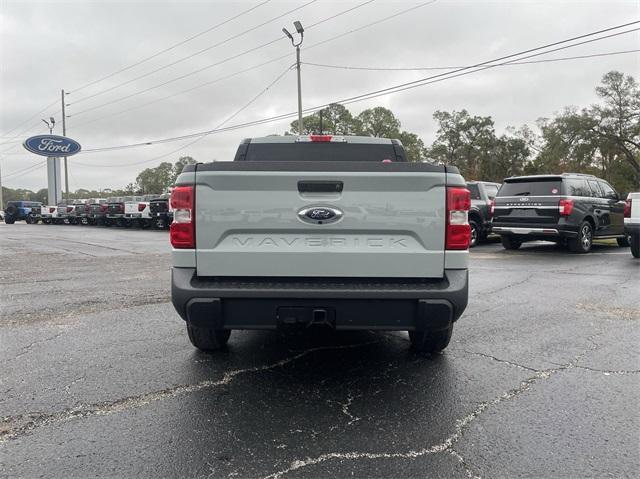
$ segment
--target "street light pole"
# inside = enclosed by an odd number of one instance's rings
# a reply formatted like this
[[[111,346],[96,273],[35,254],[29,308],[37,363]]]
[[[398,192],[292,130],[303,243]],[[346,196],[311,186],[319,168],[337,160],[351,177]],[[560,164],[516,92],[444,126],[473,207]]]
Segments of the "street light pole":
[[[297,80],[298,108],[298,130],[299,134],[303,133],[304,125],[303,127],[302,108],[301,79],[300,47],[304,38],[304,29],[300,21],[295,21],[294,24],[297,32],[300,36],[300,40],[296,43],[291,33],[285,28],[282,29],[283,33],[291,40],[292,44],[296,49],[296,58]]]

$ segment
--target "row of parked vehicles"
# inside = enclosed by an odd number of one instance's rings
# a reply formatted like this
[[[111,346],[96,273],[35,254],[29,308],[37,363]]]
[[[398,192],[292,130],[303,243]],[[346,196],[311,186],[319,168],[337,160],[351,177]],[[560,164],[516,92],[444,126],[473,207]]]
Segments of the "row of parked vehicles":
[[[44,205],[38,202],[24,201],[10,201],[5,209],[4,216],[4,221],[8,224],[23,220],[30,224],[40,223],[53,224],[92,225],[149,228],[166,229],[173,220],[173,212],[170,207],[168,195],[145,195],[143,196],[132,196],[73,200],[69,202],[63,202],[57,205]]]
[[[524,242],[540,240],[552,241],[566,246],[573,252],[588,253],[595,239],[615,239],[621,247],[631,246],[634,256],[640,256],[640,237],[635,239],[632,231],[639,220],[631,218],[631,205],[633,193],[624,201],[609,183],[592,175],[566,173],[559,175],[538,175],[507,178],[503,183],[467,181],[467,188],[470,192],[471,202],[468,219],[471,230],[471,248],[482,242],[492,234],[499,235],[505,249],[518,249]],[[28,201],[10,201],[4,211],[4,221],[9,224],[22,219],[28,223],[94,225],[166,229],[174,219],[168,194],[85,199],[52,206]]]

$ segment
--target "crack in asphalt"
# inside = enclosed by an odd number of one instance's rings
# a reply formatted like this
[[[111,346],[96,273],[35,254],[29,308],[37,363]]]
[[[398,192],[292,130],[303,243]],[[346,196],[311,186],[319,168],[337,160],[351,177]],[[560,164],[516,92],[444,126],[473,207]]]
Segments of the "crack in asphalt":
[[[451,455],[457,459],[464,469],[466,476],[470,479],[481,479],[481,477],[473,472],[464,457],[456,450],[452,446],[448,451]]]
[[[36,345],[51,341],[56,339],[65,333],[67,331],[63,330],[50,337],[38,340],[31,343],[23,347],[21,352],[16,355],[16,356],[2,360],[1,363],[4,364],[15,360],[25,355]]]
[[[49,414],[31,413],[15,416],[8,416],[0,419],[0,444],[19,437],[39,428],[49,425],[63,423],[78,418],[108,415],[144,406],[151,403],[185,394],[226,385],[232,382],[237,376],[250,373],[267,371],[284,366],[317,351],[351,349],[375,344],[381,342],[377,340],[354,344],[331,346],[322,346],[305,350],[295,355],[270,364],[248,368],[238,369],[224,372],[222,378],[217,380],[207,379],[194,384],[182,385],[107,402],[86,404]],[[13,426],[17,423],[22,425]]]
[[[507,285],[496,288],[492,290],[484,291],[480,291],[476,293],[484,296],[494,294],[508,290],[521,285],[531,280],[536,274],[532,273],[527,275],[527,277],[522,280],[511,283]]]
[[[404,452],[328,452],[315,457],[294,460],[285,468],[263,477],[263,479],[279,479],[291,472],[328,461],[337,459],[344,460],[377,459],[414,459],[428,455],[445,452],[451,454],[459,460],[464,467],[466,475],[471,478],[480,477],[473,473],[469,464],[461,454],[453,449],[454,444],[462,438],[466,428],[488,409],[517,397],[529,390],[538,381],[545,380],[557,373],[573,367],[588,353],[600,347],[592,338],[604,333],[600,332],[587,338],[591,345],[566,363],[555,368],[534,371],[535,373],[521,382],[518,387],[506,391],[492,400],[479,403],[473,411],[457,421],[453,433],[441,442],[431,446],[416,450],[411,450]]]
[[[539,372],[540,370],[511,361],[499,358],[495,356],[483,353],[465,350],[466,349],[462,349],[462,351],[468,354],[473,355],[480,356],[494,361],[512,366],[522,370],[526,370],[534,372]]]
[[[340,405],[342,413],[349,418],[347,425],[348,426],[352,424],[361,420],[361,418],[352,414],[349,409],[355,399],[360,398],[364,395],[361,394],[354,397],[351,393],[348,393],[346,402],[341,402],[332,400],[326,401],[329,403],[334,403]]]

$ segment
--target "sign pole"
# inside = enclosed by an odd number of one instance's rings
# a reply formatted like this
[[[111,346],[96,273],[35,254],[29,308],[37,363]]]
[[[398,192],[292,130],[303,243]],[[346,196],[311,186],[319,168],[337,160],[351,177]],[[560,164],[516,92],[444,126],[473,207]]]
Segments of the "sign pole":
[[[65,93],[64,89],[61,90],[62,114],[62,133],[66,138],[66,124],[65,101]],[[68,167],[67,156],[65,156],[64,159],[65,183],[65,192],[66,200],[69,201],[69,188],[68,171]]]

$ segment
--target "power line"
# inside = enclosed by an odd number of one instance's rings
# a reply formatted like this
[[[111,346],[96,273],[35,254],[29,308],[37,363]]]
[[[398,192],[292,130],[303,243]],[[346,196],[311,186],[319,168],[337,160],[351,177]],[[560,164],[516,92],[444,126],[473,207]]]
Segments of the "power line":
[[[558,51],[640,30],[640,28],[619,32],[541,52],[522,57],[523,55],[577,40],[639,23],[640,21],[632,22],[551,43],[469,66],[456,70],[427,77],[417,80],[374,91],[340,100],[330,102],[323,105],[305,109],[306,113],[317,111],[335,103],[346,104],[369,99],[445,80],[499,66],[521,60]],[[181,140],[218,132],[226,131],[282,120],[298,114],[296,112],[292,112],[224,128],[157,140],[126,145],[89,149],[85,149],[83,153],[110,151]],[[491,64],[519,56],[513,60],[493,65]],[[471,71],[466,70],[477,68]]]
[[[291,57],[290,53],[279,57],[247,68],[206,82],[184,90],[141,104],[122,110],[117,111],[106,115],[99,116],[74,126],[78,127],[85,126],[89,124],[116,116],[160,102],[195,90],[207,86],[214,84],[219,82],[253,70],[282,59]]]
[[[42,113],[50,108],[56,104],[57,104],[58,100],[55,100],[55,101],[51,103],[36,113],[13,128],[7,131],[6,131],[2,134],[0,136],[4,137],[8,135],[10,133],[21,127],[25,124],[29,122],[33,119],[42,114]],[[9,138],[11,139],[15,138],[21,134],[17,134]]]
[[[4,180],[10,177],[17,177],[30,172],[33,171],[41,166],[45,163],[46,163],[46,159],[36,164],[10,173],[5,175],[3,175],[2,179]]]
[[[264,88],[243,106],[224,120],[214,128],[214,131],[222,127],[245,110],[256,101],[277,83],[293,68],[289,66]],[[132,166],[143,164],[158,160],[164,158],[184,149],[185,148],[194,144],[205,138],[209,134],[205,134],[180,146],[180,147],[164,154],[154,157],[150,159],[134,163],[130,163],[125,165],[92,165],[81,163],[75,163],[85,166],[115,167]]]
[[[155,69],[133,78],[118,84],[82,98],[69,104],[74,105],[116,89],[149,76],[170,67],[178,64],[238,38],[262,27],[283,17],[317,2],[319,0],[311,0],[306,3],[289,10],[270,19],[212,45]],[[275,40],[263,45],[267,45],[283,39],[283,37],[279,37]],[[81,113],[76,113],[75,116],[79,115]],[[89,111],[89,109],[83,111]]]
[[[164,82],[116,99],[81,111],[71,116],[76,117],[87,112],[98,109],[147,92],[193,75],[262,48],[273,43],[280,40],[280,38],[271,41],[217,62]],[[304,52],[338,39],[376,25],[433,3],[437,0],[432,0],[400,11],[390,16],[368,23],[357,28],[328,38],[303,49]],[[165,97],[151,101],[140,106],[142,107],[174,97],[183,93],[186,93],[254,69],[289,57],[288,53],[237,72],[218,78]],[[360,4],[326,18],[307,27],[306,31],[325,22],[355,10],[375,1],[376,0],[368,0]],[[107,116],[113,116],[133,110],[139,107],[132,107]],[[100,118],[95,118],[92,122],[96,121]]]
[[[289,54],[273,59],[234,73],[227,75],[170,95],[120,111],[98,117],[75,126],[85,126],[89,124],[151,105],[180,95],[221,81],[255,69],[265,65],[290,56]],[[463,68],[463,66],[446,66],[438,67],[396,68],[356,67],[337,65],[320,64],[307,62],[300,62],[304,65],[334,69],[373,71],[419,71],[442,70],[451,70]],[[527,64],[548,63],[617,55],[640,52],[640,49],[611,52],[596,54],[529,61],[521,61],[513,62],[500,66],[522,65]]]
[[[226,24],[240,17],[245,15],[272,1],[270,0],[266,0],[241,12],[219,23],[168,47],[161,50],[132,64],[93,81],[87,83],[66,93],[68,95],[75,93],[95,84],[99,83],[103,81],[137,66],[189,42]]]
[[[378,67],[366,67],[356,66],[336,65],[322,64],[307,62],[302,62],[302,64],[312,66],[324,68],[351,70],[376,71],[420,71],[443,70],[452,70],[464,68],[464,66],[450,66],[428,67],[400,67],[396,68]],[[545,63],[556,62],[580,59],[584,59],[640,52],[640,49],[634,49],[632,50],[618,51],[576,56],[537,60],[531,61],[518,61],[503,65],[505,66],[514,65]]]
[[[42,129],[43,127],[43,122],[39,122],[35,124],[22,131],[15,136],[16,137],[20,136],[30,131],[34,130],[38,128]],[[5,154],[10,151],[14,150],[21,145],[21,141],[20,143],[10,145],[9,147],[0,151],[0,156]],[[51,114],[52,115],[58,114],[59,110],[58,112]],[[4,145],[6,143],[2,143],[0,146]]]

